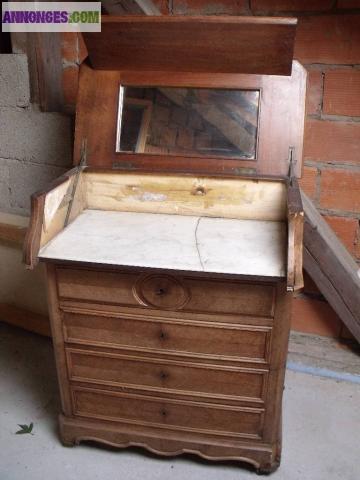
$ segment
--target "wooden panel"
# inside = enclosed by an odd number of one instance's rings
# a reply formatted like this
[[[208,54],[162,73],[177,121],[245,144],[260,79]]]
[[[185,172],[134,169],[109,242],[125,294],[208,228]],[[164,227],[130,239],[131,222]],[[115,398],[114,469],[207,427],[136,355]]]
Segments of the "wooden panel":
[[[181,172],[228,174],[239,175],[246,173],[255,173],[267,175],[288,175],[288,159],[289,147],[294,146],[296,159],[295,172],[297,177],[301,176],[306,84],[306,71],[298,62],[294,61],[291,76],[224,74],[153,72],[138,72],[94,71],[85,65],[81,65],[76,121],[74,153],[74,163],[79,164],[81,144],[85,137],[88,141],[88,165],[99,167],[113,167],[126,170]],[[258,144],[256,161],[226,158],[179,156],[139,153],[115,153],[119,88],[120,84],[125,85],[164,87],[168,86],[179,87],[250,89],[260,90],[260,110]]]
[[[162,360],[135,355],[117,355],[82,350],[67,349],[69,374],[72,381],[86,382],[123,388],[129,388],[161,393],[167,392],[182,395],[193,395],[202,398],[209,396],[223,399],[228,398],[260,402],[264,401],[267,374],[267,370],[244,369],[236,367],[229,367],[225,368],[210,364],[198,364],[194,361],[181,362],[168,359]]]
[[[117,348],[132,349],[138,351],[158,352],[186,356],[192,355],[198,357],[210,358],[214,361],[219,358],[224,359],[240,360],[265,363],[269,361],[271,328],[240,324],[241,318],[238,324],[219,324],[208,322],[160,318],[149,316],[143,318],[124,314],[105,314],[73,313],[67,310],[64,314],[64,333],[66,342],[96,345]]]
[[[210,432],[214,435],[219,435],[237,437],[262,438],[263,410],[252,408],[231,407],[195,402],[176,401],[157,397],[151,397],[79,388],[73,388],[73,411],[76,415],[113,421],[146,425],[173,429],[181,431],[192,431],[202,433]]]
[[[254,439],[240,442],[236,439],[225,439],[221,437],[214,437],[210,434],[205,435],[192,432],[183,432],[132,424],[118,423],[114,424],[106,421],[93,420],[79,417],[67,417],[59,415],[61,441],[65,446],[74,446],[85,440],[96,442],[119,449],[130,447],[139,447],[148,451],[164,457],[172,457],[190,453],[205,460],[220,461],[228,460],[241,462],[239,466],[245,462],[256,469],[257,473],[270,473],[278,469],[281,450],[280,444],[273,445],[265,444]]]
[[[85,201],[84,186],[81,175],[81,167],[75,167],[58,178],[45,190],[34,193],[31,197],[31,214],[29,227],[27,230],[24,245],[24,262],[28,268],[34,268],[38,261],[38,255],[40,248],[61,232],[66,225],[67,220],[72,221],[85,207]],[[74,192],[74,184],[78,185]]]
[[[91,62],[95,69],[116,70],[140,70],[181,72],[219,72],[255,74],[290,75],[297,20],[293,18],[216,17],[170,17],[103,17],[101,33],[83,34]]]
[[[197,312],[207,312],[213,314],[238,314],[264,316],[273,316],[274,289],[272,285],[254,284],[232,281],[210,280],[176,276],[177,279],[189,293],[187,303],[180,307],[182,311]],[[138,307],[144,308],[145,306],[134,289],[139,277],[139,273],[125,273],[105,272],[93,270],[81,270],[58,268],[57,272],[59,296],[63,298]],[[158,285],[154,284],[155,290]]]
[[[280,221],[286,219],[286,200],[287,188],[285,182],[246,178],[219,178],[172,175],[133,174],[124,172],[108,172],[96,173],[88,170],[85,175],[88,208],[117,211],[122,211],[160,213],[186,215],[199,215],[213,217]]]

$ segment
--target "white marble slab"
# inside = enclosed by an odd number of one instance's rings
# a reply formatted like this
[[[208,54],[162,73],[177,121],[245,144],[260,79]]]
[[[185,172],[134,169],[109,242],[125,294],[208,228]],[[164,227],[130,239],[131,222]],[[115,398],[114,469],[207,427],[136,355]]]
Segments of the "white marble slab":
[[[120,212],[93,210],[86,210],[50,242],[42,248],[39,254],[40,258],[105,264],[206,272],[278,277],[286,276],[286,225],[280,222],[215,218],[146,213]]]

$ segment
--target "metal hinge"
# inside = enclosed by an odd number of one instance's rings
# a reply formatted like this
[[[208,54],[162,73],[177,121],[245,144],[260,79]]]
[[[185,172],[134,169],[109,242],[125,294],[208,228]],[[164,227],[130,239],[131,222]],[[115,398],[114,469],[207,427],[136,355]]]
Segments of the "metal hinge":
[[[295,147],[291,146],[290,145],[288,152],[288,162],[289,166],[288,173],[289,180],[291,186],[292,180],[295,176],[295,172],[294,174],[296,162],[295,155]]]
[[[69,221],[70,216],[75,195],[80,175],[82,171],[86,166],[87,158],[87,140],[86,138],[82,141],[80,157],[80,162],[77,170],[74,177],[72,184],[69,189],[71,191],[66,193],[65,197],[64,197],[63,201],[67,200],[69,204],[64,223],[64,227],[66,227]]]

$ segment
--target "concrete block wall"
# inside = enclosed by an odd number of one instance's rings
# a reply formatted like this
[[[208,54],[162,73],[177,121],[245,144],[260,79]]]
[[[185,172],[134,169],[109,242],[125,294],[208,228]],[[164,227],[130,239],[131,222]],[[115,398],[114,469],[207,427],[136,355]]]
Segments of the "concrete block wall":
[[[38,106],[30,103],[30,90],[28,68],[26,55],[20,54],[1,54],[0,59],[0,212],[12,213],[24,216],[29,215],[30,201],[30,195],[36,191],[45,187],[54,179],[60,175],[72,165],[72,118],[58,113],[41,113]]]

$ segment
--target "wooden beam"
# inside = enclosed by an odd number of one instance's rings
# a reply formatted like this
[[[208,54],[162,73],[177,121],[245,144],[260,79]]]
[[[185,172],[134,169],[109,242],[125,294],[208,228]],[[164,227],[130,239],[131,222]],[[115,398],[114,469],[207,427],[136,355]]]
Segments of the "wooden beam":
[[[16,215],[0,212],[0,242],[4,242],[15,246],[22,247],[24,242],[25,237],[29,220],[27,217],[23,217]]]
[[[255,104],[255,109],[252,111],[248,108],[252,106],[250,102],[247,103],[246,108],[232,102],[232,105],[227,105],[223,97],[221,104],[215,94],[211,102],[203,103],[200,98],[190,106],[200,117],[219,131],[224,138],[240,151],[247,152],[255,151],[255,143],[256,133],[249,133],[247,129],[240,124],[239,117],[245,120],[255,128],[257,125],[257,104]],[[186,104],[189,93],[196,93],[195,91],[182,88],[165,88],[163,87],[158,90],[172,102],[182,108],[186,108]],[[247,101],[244,91],[243,100]],[[238,118],[234,117],[237,113]]]
[[[25,309],[21,308],[8,304],[4,303],[0,303],[0,320],[10,325],[22,328],[31,332],[50,337],[51,335],[50,324],[49,319],[47,316],[32,312]]]
[[[360,269],[355,261],[323,218],[309,198],[302,191],[302,198],[305,215],[304,236],[304,267],[314,281],[321,292],[360,344]]]
[[[41,110],[49,112],[58,112],[63,111],[64,103],[62,81],[62,70],[61,39],[60,33],[20,33],[16,32],[11,34],[12,46],[14,53],[25,53],[28,58],[31,98],[31,102],[40,104]]]
[[[36,58],[35,33],[17,32],[12,32],[11,35],[12,49],[13,53],[22,54],[27,54],[30,85],[30,89],[31,103],[40,103],[37,62]]]
[[[0,241],[2,241],[20,246],[23,245],[27,229],[28,228],[4,223],[0,223]]]
[[[41,109],[48,112],[57,111],[62,111],[64,104],[62,82],[62,66],[61,43],[60,33],[35,33],[36,60],[37,66],[39,93],[39,98]]]

